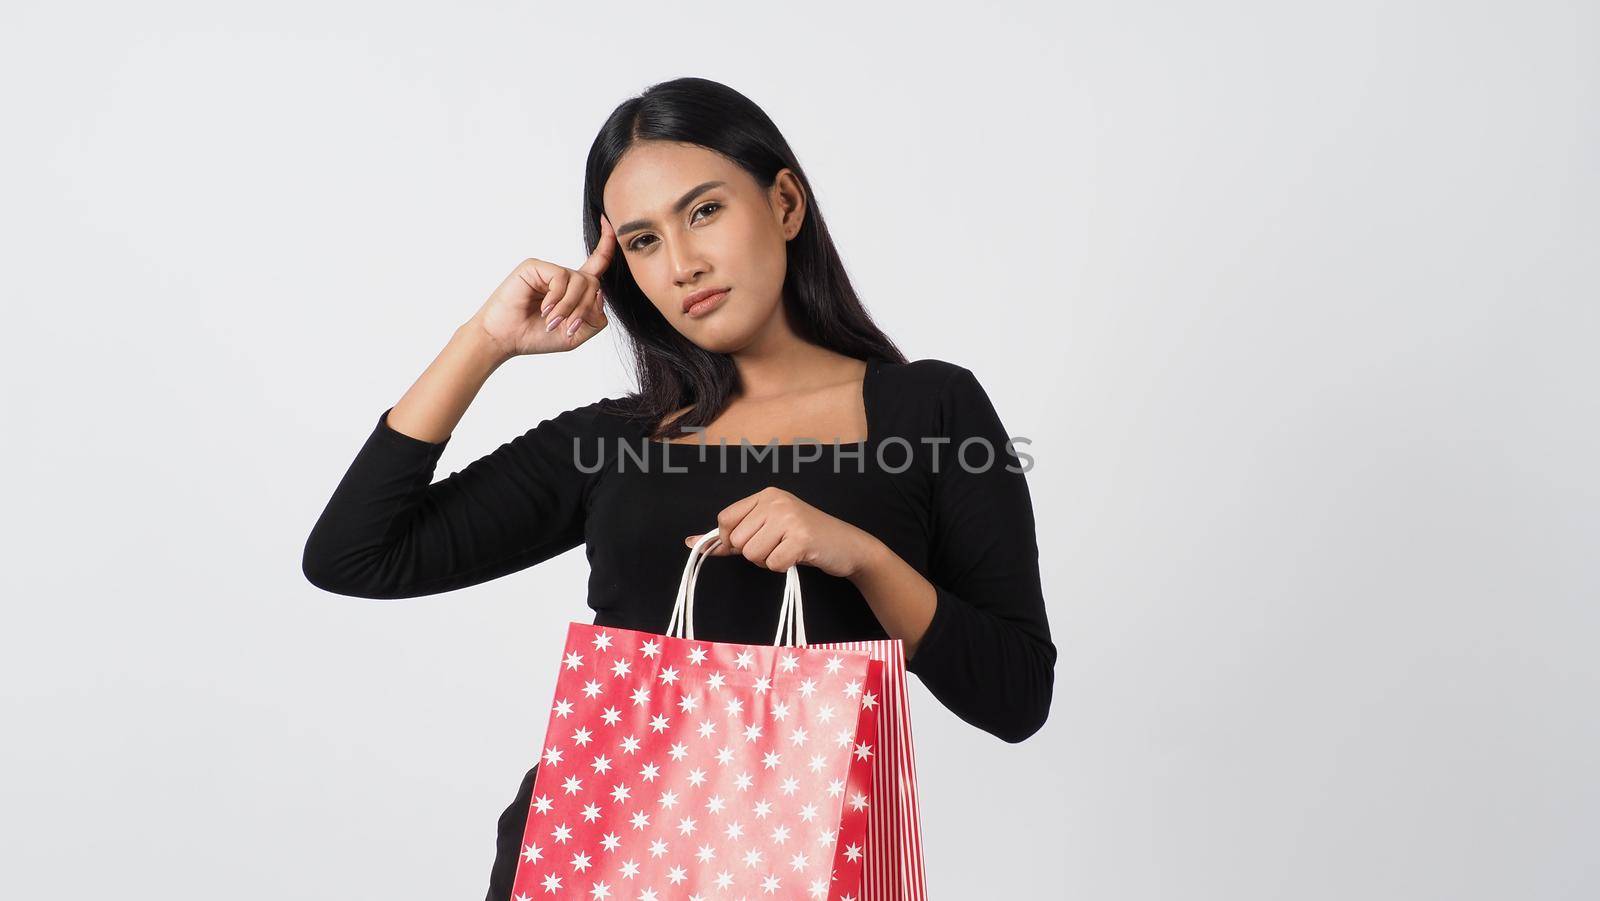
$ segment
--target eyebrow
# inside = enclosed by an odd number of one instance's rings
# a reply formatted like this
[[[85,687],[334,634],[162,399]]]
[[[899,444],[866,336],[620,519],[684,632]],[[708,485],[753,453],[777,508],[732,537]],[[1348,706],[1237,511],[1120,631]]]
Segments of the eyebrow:
[[[675,214],[681,213],[688,204],[698,195],[719,186],[723,186],[726,182],[719,180],[712,180],[698,185],[688,191],[674,203],[671,211]],[[624,224],[615,229],[614,233],[619,237],[630,232],[653,226],[653,222],[648,219],[637,219]]]

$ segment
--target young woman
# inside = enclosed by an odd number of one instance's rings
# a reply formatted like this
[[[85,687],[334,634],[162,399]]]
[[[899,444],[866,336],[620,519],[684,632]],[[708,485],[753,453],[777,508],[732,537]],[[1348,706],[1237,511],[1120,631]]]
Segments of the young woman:
[[[908,361],[868,316],[849,282],[803,170],[773,122],[747,98],[716,82],[687,77],[657,85],[615,109],[593,144],[587,162],[583,219],[589,258],[575,270],[533,258],[518,265],[403,396],[380,417],[309,535],[302,564],[308,580],[327,591],[367,598],[404,598],[450,591],[522,570],[583,544],[589,563],[588,600],[597,624],[662,633],[693,538],[716,527],[723,541],[701,570],[696,591],[696,636],[713,641],[772,643],[786,568],[799,564],[810,641],[902,639],[910,670],[956,716],[1011,743],[1037,731],[1049,714],[1055,656],[1042,595],[1032,507],[1021,461],[984,390],[969,369],[933,358]],[[619,318],[635,359],[639,390],[561,412],[444,479],[431,479],[453,429],[487,378],[512,357],[571,351],[605,328]],[[535,776],[531,768],[501,818],[487,901],[508,899]]]

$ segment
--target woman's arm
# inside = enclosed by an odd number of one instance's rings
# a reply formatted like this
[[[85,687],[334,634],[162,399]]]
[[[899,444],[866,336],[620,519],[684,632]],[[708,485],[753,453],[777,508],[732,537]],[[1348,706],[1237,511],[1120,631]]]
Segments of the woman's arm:
[[[509,357],[506,351],[489,336],[477,317],[459,326],[446,346],[389,412],[387,424],[398,432],[425,442],[442,444],[447,440],[487,380]]]
[[[578,469],[575,445],[596,432],[600,402],[558,414],[438,482],[430,481],[452,431],[490,373],[506,359],[471,321],[457,329],[451,341],[399,402],[383,414],[341,480],[306,541],[301,569],[310,583],[333,593],[366,598],[404,598],[438,593],[484,582],[546,560],[583,542],[584,497],[592,474]]]
[[[907,665],[942,703],[967,722],[1012,743],[1022,742],[1046,722],[1052,698],[1056,648],[1052,641],[1042,592],[1033,509],[1020,460],[1007,444],[1009,437],[984,389],[969,370],[957,366],[942,393],[938,434],[951,440],[937,450],[933,513],[934,540],[929,567],[933,604],[931,618],[908,657]],[[927,589],[917,589],[915,604],[901,604],[915,609],[927,601]],[[994,450],[992,464],[983,466],[989,458],[985,443]],[[971,440],[962,460],[961,447]]]

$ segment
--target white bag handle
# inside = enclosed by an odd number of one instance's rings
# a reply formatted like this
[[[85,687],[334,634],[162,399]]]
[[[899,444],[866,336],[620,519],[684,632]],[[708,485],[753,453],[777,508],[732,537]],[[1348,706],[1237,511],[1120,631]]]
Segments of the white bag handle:
[[[681,578],[671,618],[665,634],[670,637],[694,639],[693,620],[694,588],[700,567],[709,552],[720,544],[719,529],[713,529],[700,537],[692,548]],[[807,643],[799,576],[797,566],[791,566],[786,571],[782,605],[780,609],[778,630],[773,642],[777,646],[788,644],[804,647]]]

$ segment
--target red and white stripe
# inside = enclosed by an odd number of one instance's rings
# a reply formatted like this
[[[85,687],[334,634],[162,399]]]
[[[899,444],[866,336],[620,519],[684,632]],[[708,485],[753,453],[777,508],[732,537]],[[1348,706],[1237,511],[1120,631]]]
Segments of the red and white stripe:
[[[878,753],[875,760],[864,852],[860,901],[926,901],[926,884],[922,846],[914,750],[902,641],[880,640],[810,644],[806,647],[867,652],[871,658],[883,662],[883,688],[877,724]]]

